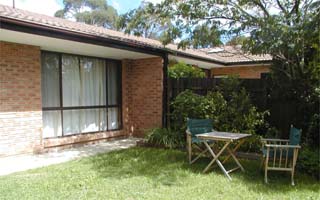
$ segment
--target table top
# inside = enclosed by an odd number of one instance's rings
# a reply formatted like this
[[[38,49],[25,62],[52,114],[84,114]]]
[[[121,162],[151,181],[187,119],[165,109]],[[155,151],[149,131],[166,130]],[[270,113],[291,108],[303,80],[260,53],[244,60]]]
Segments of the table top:
[[[249,137],[252,135],[250,134],[236,133],[222,132],[216,131],[212,131],[214,132],[211,132],[200,134],[195,135],[199,138],[204,139],[215,140],[228,141],[232,141],[239,140],[244,138]]]

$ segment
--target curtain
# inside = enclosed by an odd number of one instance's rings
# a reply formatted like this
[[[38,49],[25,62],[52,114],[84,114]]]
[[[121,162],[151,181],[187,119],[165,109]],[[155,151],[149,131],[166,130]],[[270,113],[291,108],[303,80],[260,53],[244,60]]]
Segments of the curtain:
[[[120,125],[119,122],[119,115],[118,108],[116,107],[114,108],[108,108],[108,129],[111,130],[118,129]]]
[[[108,78],[107,76],[108,84],[108,105],[118,105],[120,104],[119,100],[119,96],[120,90],[119,91],[120,81],[122,79],[119,79],[120,72],[119,67],[116,62],[109,61],[108,63],[107,61],[107,67],[108,73],[107,71]],[[119,110],[118,107],[111,107],[113,108],[108,108],[108,129],[111,130],[118,129],[120,126],[119,114]]]
[[[43,138],[55,137],[62,136],[61,117],[61,111],[59,110],[57,111],[44,111],[42,115],[43,123]]]
[[[42,76],[41,82],[42,94],[42,107],[59,107],[60,105],[59,84],[59,58],[56,54],[46,53],[42,55],[42,68],[41,72]]]
[[[119,104],[118,99],[119,96],[118,93],[119,92],[118,87],[120,85],[118,75],[119,67],[118,69],[117,63],[109,61],[108,63],[107,61],[108,76],[107,81],[108,79],[108,105],[115,105]]]
[[[86,58],[79,58],[72,56],[63,56],[62,66],[63,74],[63,106],[97,106],[106,105],[106,82],[105,61],[100,59]],[[100,108],[102,109],[90,109],[68,110],[63,110],[63,129],[64,135],[67,135],[79,133],[91,132],[107,130],[106,125],[106,109]]]
[[[42,103],[42,107],[60,107],[60,101],[59,78],[59,57],[57,54],[49,53],[43,53],[41,58],[42,62],[42,67],[41,72],[42,76],[41,81]],[[42,119],[43,119],[43,138],[62,136],[61,119],[61,115],[60,111],[44,111]]]
[[[107,126],[106,121],[107,123],[106,114],[106,109],[101,108],[103,109],[91,109],[69,110],[64,110],[63,113],[64,118],[63,119],[63,129],[64,135],[68,135],[80,133],[93,132],[103,131],[107,130]]]

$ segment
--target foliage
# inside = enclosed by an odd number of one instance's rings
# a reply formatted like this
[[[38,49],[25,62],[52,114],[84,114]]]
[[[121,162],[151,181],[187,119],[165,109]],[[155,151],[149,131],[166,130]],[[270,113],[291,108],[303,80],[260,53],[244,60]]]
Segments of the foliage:
[[[170,129],[162,128],[156,128],[149,130],[146,134],[146,141],[149,143],[156,145],[162,146],[168,148],[179,148],[183,146],[184,142],[183,143],[184,140],[183,135],[182,135],[175,131],[169,128]]]
[[[190,90],[186,90],[178,95],[175,99],[171,104],[173,112],[171,113],[172,127],[176,130],[180,130],[180,132],[184,133],[186,129],[186,122],[187,118],[211,118],[214,122],[214,128],[216,127],[216,123],[220,121],[219,115],[220,117],[220,112],[224,111],[226,106],[226,102],[220,93],[211,93],[208,97],[195,94]]]
[[[179,62],[175,64],[168,68],[168,76],[171,78],[176,78],[174,79],[183,78],[203,78],[205,77],[205,73],[200,69],[186,64],[182,62]]]
[[[235,78],[229,78],[223,83],[218,91],[209,93],[205,96],[198,95],[189,90],[184,91],[178,95],[171,105],[173,111],[171,115],[173,126],[178,129],[185,129],[185,126],[187,118],[209,118],[213,120],[214,128],[221,131],[244,132],[255,134],[255,129],[264,124],[264,117],[268,112],[258,112],[251,102],[248,94],[244,88],[240,87],[240,82]]]
[[[115,24],[118,16],[116,9],[109,5],[108,5],[106,0],[63,0],[64,9],[58,10],[55,14],[56,17],[65,18],[69,18],[74,19],[78,22],[83,22],[87,24],[100,26],[108,28],[113,29],[115,28]]]
[[[163,36],[164,32],[167,28],[167,24],[170,24],[170,20],[165,18],[160,22],[158,22],[158,19],[156,15],[150,14],[153,9],[153,4],[142,1],[140,6],[136,9],[134,9],[122,15],[120,15],[117,21],[117,30],[120,30],[126,32],[124,33],[132,34],[137,36],[141,36],[146,38],[159,39]]]
[[[319,129],[320,131],[320,113],[317,113],[313,115],[308,126],[308,128],[305,133],[306,133],[306,141],[304,141],[308,144],[314,144],[311,146],[318,147],[319,149],[319,145],[320,137],[319,139],[320,134]]]
[[[110,200],[129,199],[159,200],[170,199],[180,200],[195,199],[222,199],[226,200],[239,199],[318,199],[320,183],[304,173],[296,173],[295,179],[297,183],[295,187],[291,186],[289,173],[269,172],[269,185],[263,182],[263,173],[259,170],[259,161],[239,160],[247,172],[239,171],[231,174],[232,181],[229,181],[218,167],[207,173],[201,173],[210,160],[202,159],[192,165],[188,165],[186,153],[179,150],[147,148],[130,148],[97,155],[60,164],[53,165],[0,177],[0,197],[7,200],[16,199],[106,199]],[[234,162],[226,163],[226,167],[233,167]]]
[[[266,125],[265,117],[269,113],[266,111],[262,112],[258,112],[251,102],[248,94],[244,88],[240,86],[240,81],[236,78],[231,77],[222,82],[218,90],[214,92],[210,92],[205,96],[198,95],[189,90],[187,90],[179,94],[171,104],[172,109],[171,118],[171,124],[172,128],[182,133],[184,133],[186,129],[186,124],[187,118],[209,118],[213,120],[213,125],[214,129],[221,131],[236,132],[240,132],[253,134],[257,134],[257,130]],[[249,151],[247,150],[258,152],[261,146],[259,136],[255,136],[249,139],[251,140],[243,146],[242,150]]]
[[[156,38],[160,40],[165,44],[171,43],[173,40],[173,38],[181,38],[187,36],[191,36],[180,42],[197,48],[201,48],[219,45],[222,44],[220,37],[223,32],[219,31],[216,26],[209,23],[194,24],[193,28],[183,29],[185,31],[181,31],[181,25],[184,20],[176,18],[168,12],[164,12],[160,11],[161,7],[159,4],[155,5],[151,3],[147,3],[143,2],[139,8],[132,10],[125,14],[121,16],[118,22],[118,29],[123,30],[127,33],[131,33],[142,36],[147,37]],[[158,37],[153,37],[156,35]]]
[[[305,147],[307,148],[302,148],[299,154],[298,160],[297,163],[297,169],[300,171],[302,171],[311,175],[319,180],[320,178],[320,150],[318,149],[313,149],[309,148]]]
[[[248,39],[247,37],[243,36],[239,35],[241,36],[236,36],[234,37],[226,43],[226,45],[235,46],[239,45],[243,46],[244,44]]]

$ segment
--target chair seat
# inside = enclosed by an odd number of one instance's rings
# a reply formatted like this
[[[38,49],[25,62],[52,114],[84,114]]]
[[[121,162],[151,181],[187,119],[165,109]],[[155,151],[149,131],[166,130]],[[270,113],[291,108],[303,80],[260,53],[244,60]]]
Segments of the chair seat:
[[[274,155],[274,151],[275,152],[273,148],[270,148],[269,153],[269,158],[272,157],[273,159]],[[266,157],[267,155],[267,148],[263,147],[265,148],[262,148],[263,157]],[[292,149],[289,149],[288,154],[288,158],[292,158],[293,157],[293,153]],[[276,149],[276,158],[280,158],[280,153],[281,153],[280,149]],[[282,150],[282,158],[284,158],[286,156],[287,152],[286,150]]]

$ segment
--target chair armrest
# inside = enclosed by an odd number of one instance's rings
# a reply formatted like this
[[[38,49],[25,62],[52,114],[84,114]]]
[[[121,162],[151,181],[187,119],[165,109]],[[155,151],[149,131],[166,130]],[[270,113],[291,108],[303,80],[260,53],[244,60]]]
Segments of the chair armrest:
[[[274,142],[289,142],[289,140],[287,139],[275,139],[265,138],[261,138],[261,141],[264,142],[269,142],[267,141]]]
[[[270,147],[273,148],[271,147],[276,148],[296,148],[300,149],[302,147],[299,145],[283,145],[269,144],[264,145],[267,147]]]

